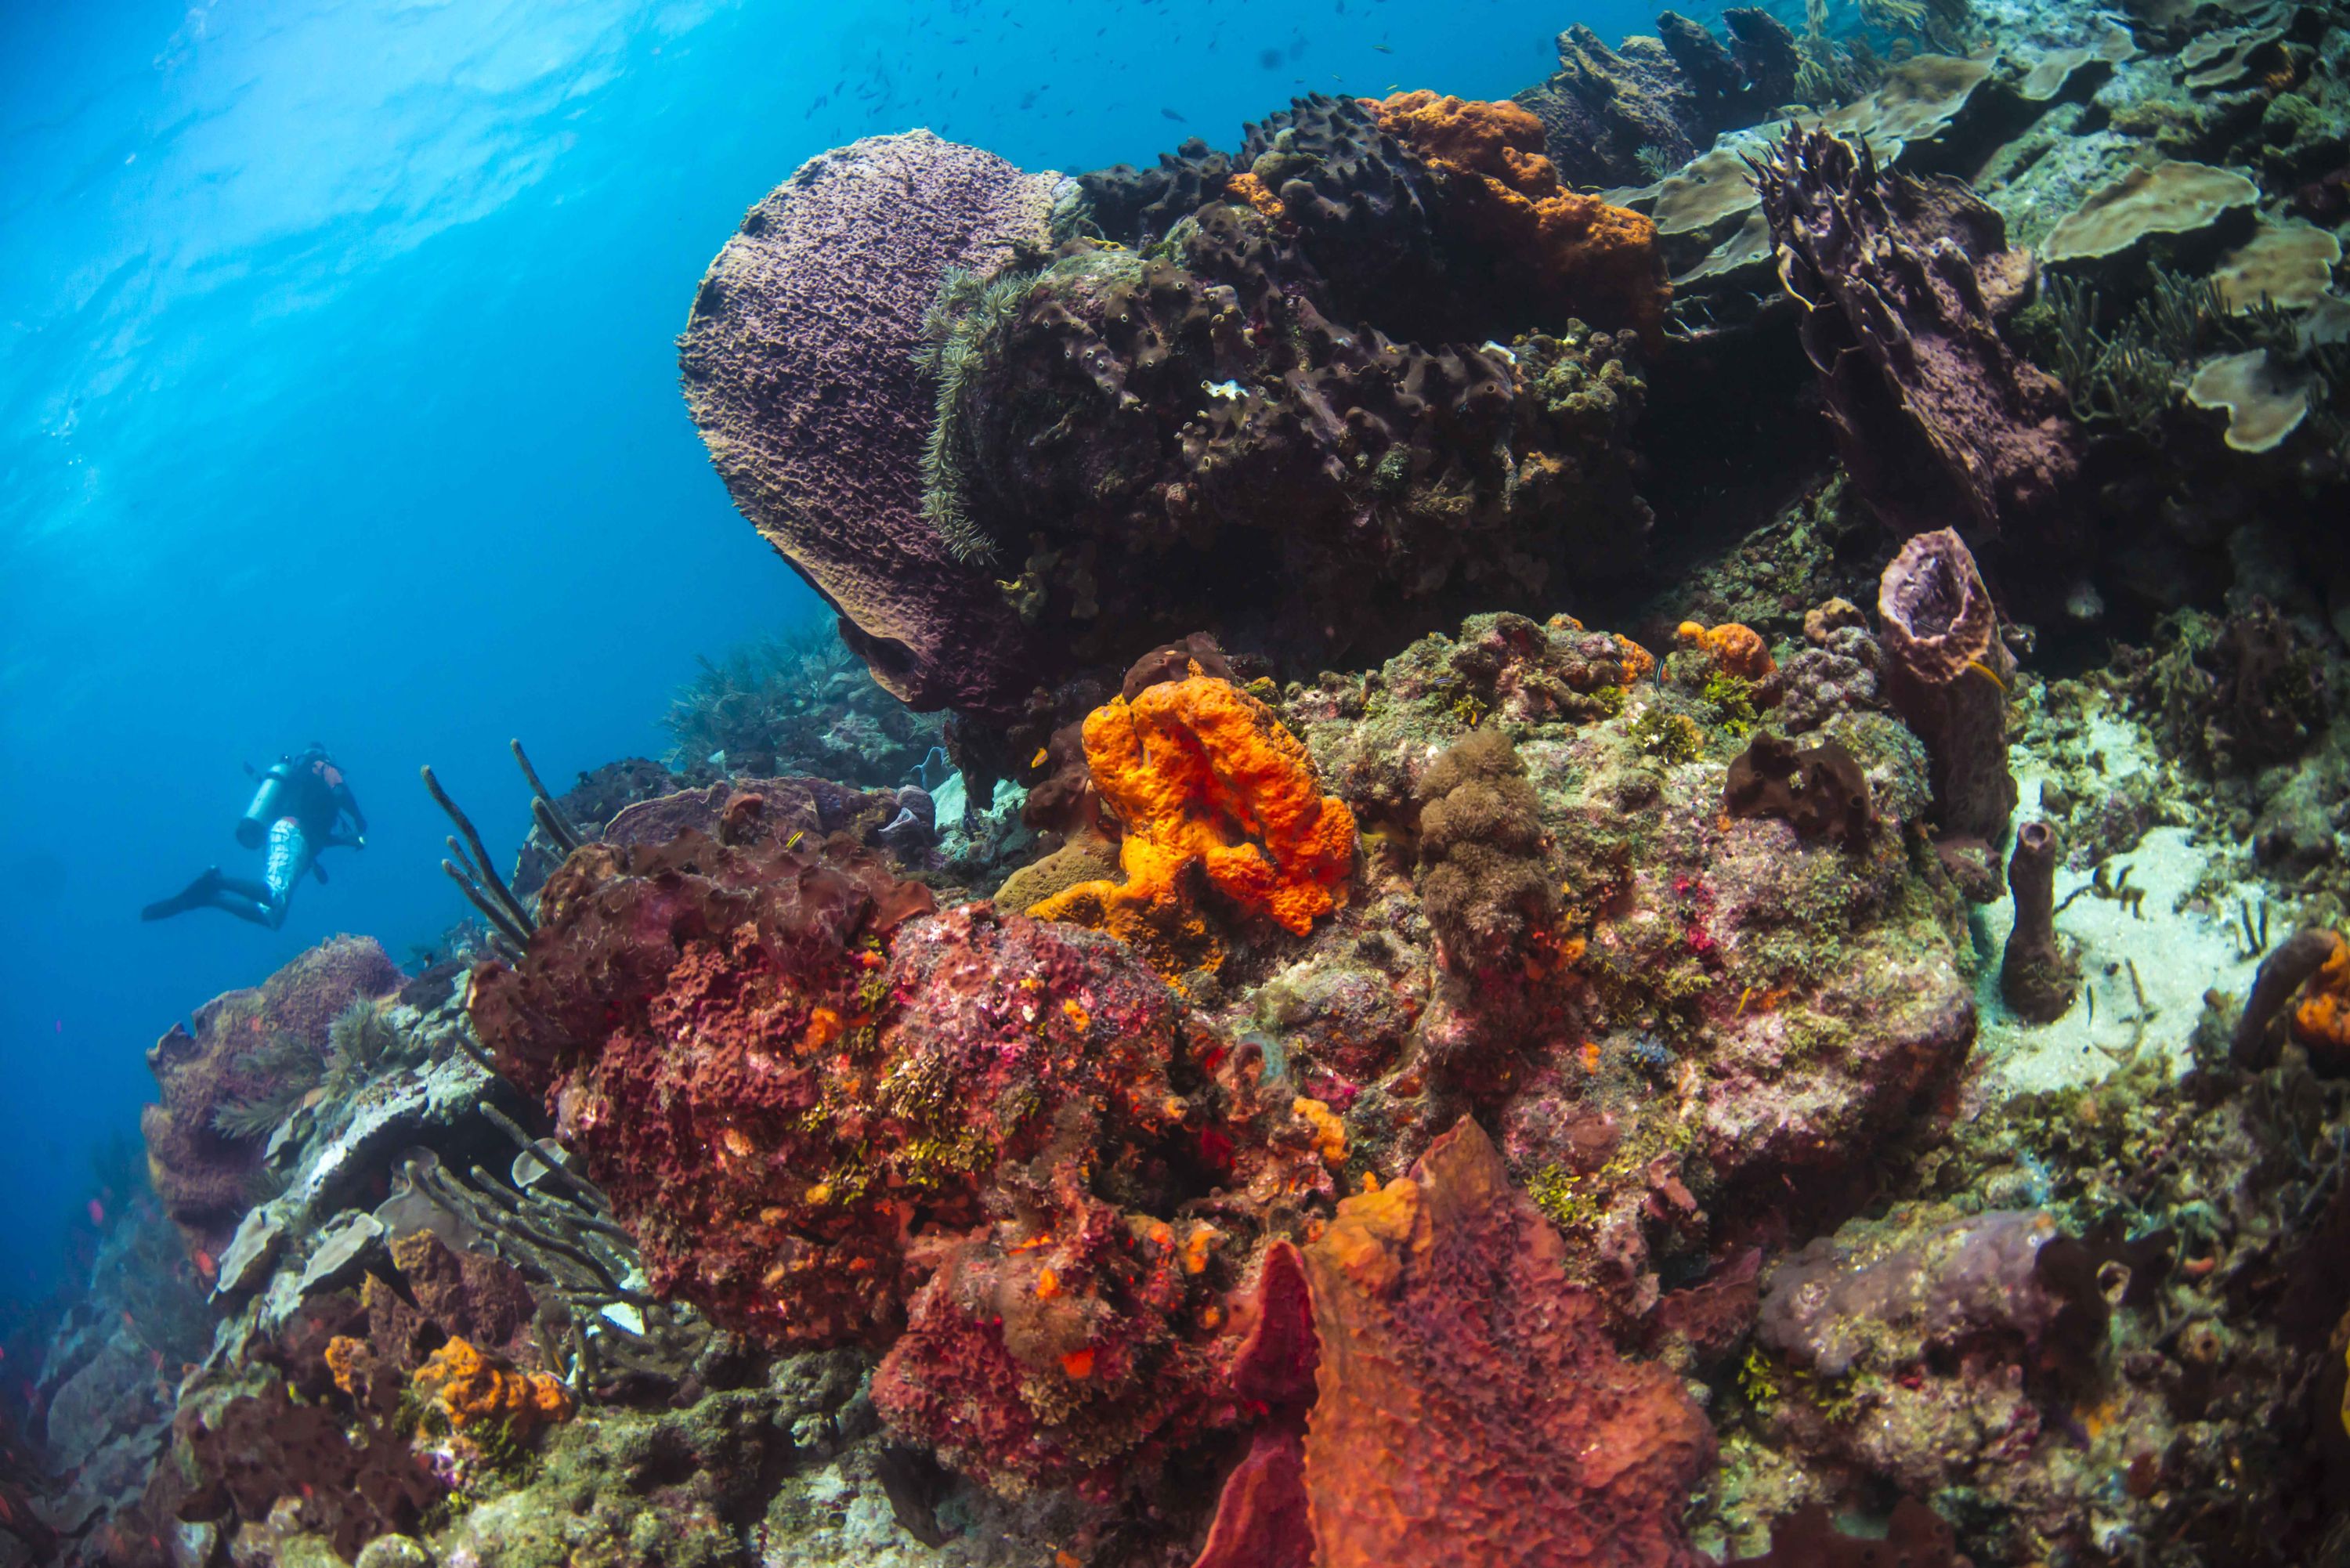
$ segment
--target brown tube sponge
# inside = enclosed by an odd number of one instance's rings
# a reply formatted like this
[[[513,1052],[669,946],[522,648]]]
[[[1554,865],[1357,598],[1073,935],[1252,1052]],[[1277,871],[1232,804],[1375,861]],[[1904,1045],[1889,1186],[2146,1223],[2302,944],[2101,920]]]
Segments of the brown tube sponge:
[[[1936,822],[1944,836],[1974,837],[1994,846],[2003,841],[2018,789],[2008,768],[2004,726],[2007,690],[2016,666],[1998,634],[1998,615],[1970,553],[1955,531],[1944,530],[1912,536],[1880,577],[1879,644],[1887,657],[1887,687],[1894,708],[1929,749]]]
[[[2282,1040],[2268,1028],[2293,995],[2322,968],[2339,940],[2333,931],[2320,927],[2301,930],[2271,952],[2260,967],[2231,1040],[2231,1057],[2241,1066],[2260,1071],[2274,1064]]]
[[[2010,888],[2014,900],[2015,920],[2004,950],[2000,979],[2002,999],[2017,1016],[2033,1023],[2047,1023],[2063,1015],[2074,1002],[2077,978],[2076,968],[2057,940],[2054,928],[2054,870],[2061,854],[2057,836],[2048,822],[2034,820],[2020,826],[2008,868]]]

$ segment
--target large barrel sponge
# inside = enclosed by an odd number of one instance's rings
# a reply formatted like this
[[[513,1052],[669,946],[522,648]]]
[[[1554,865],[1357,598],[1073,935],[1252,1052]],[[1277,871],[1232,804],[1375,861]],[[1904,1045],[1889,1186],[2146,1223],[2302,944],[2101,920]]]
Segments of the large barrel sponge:
[[[916,131],[866,139],[815,157],[752,209],[703,276],[680,348],[685,398],[718,470],[741,511],[839,614],[841,633],[889,691],[918,708],[990,712],[1027,691],[1027,637],[988,576],[959,564],[924,514],[920,468],[934,400],[915,360],[924,314],[950,269],[992,273],[1025,240],[1040,240],[1066,182],[1055,173],[1027,174],[989,153]]]

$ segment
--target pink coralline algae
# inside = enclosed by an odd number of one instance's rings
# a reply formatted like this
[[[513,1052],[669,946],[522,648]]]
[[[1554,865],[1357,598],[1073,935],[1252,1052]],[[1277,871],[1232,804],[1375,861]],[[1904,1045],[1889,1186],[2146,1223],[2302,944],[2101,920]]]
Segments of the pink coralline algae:
[[[1025,691],[1024,628],[988,576],[958,564],[923,512],[920,464],[934,399],[913,359],[924,314],[950,268],[985,275],[1008,258],[1016,241],[1041,240],[1061,179],[1025,173],[987,152],[916,131],[868,139],[814,158],[752,210],[704,275],[681,347],[685,395],[717,468],[744,514],[839,614],[841,633],[887,688],[918,708],[1010,713]]]
[[[1976,539],[2046,534],[2055,526],[2058,497],[2079,472],[2082,438],[2059,382],[2005,347],[1995,323],[2029,297],[2033,275],[2030,253],[2007,249],[2002,218],[1954,181],[1920,181],[1877,167],[1873,153],[1821,130],[1794,129],[1757,169],[1756,179],[1786,288],[1804,304],[1800,335],[1820,378],[1841,457],[1862,493],[1899,535],[1954,525]]]
[[[504,1073],[545,1100],[642,1249],[654,1287],[772,1346],[888,1345],[874,1398],[894,1424],[972,1475],[1004,1489],[1107,1479],[1114,1463],[1240,1418],[1222,1373],[1234,1348],[1226,1298],[1251,1274],[1261,1237],[1326,1208],[1332,1183],[1313,1128],[1284,1093],[1260,1092],[1261,1059],[1213,1035],[1128,950],[1108,938],[972,905],[931,917],[928,896],[842,840],[794,850],[762,836],[730,845],[691,832],[658,848],[585,847],[548,881],[539,929],[520,968],[477,971],[470,1011]]]

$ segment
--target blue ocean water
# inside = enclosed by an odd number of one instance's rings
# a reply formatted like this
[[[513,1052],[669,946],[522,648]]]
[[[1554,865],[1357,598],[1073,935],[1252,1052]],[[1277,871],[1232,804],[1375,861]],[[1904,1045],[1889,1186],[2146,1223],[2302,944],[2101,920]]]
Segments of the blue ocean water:
[[[816,599],[734,514],[677,396],[673,345],[702,270],[747,206],[813,153],[865,134],[924,126],[1036,169],[1142,162],[1192,133],[1232,146],[1241,124],[1307,90],[1378,94],[1399,85],[1498,98],[1548,73],[1555,31],[1580,19],[1610,39],[1651,19],[1619,0],[1569,11],[1527,0],[807,5],[795,0],[103,0],[55,7],[14,1],[0,18],[0,1298],[36,1298],[65,1278],[91,1188],[89,1153],[136,1131],[149,1043],[194,1007],[338,930],[374,934],[397,959],[464,912],[436,865],[444,825],[415,777],[428,761],[504,846],[524,825],[505,740],[524,736],[554,787],[610,758],[660,752],[660,713],[695,658],[814,615]],[[275,934],[210,913],[141,926],[136,911],[210,864],[253,871],[230,835],[256,766],[316,738],[343,762],[373,827],[365,853],[336,852]]]

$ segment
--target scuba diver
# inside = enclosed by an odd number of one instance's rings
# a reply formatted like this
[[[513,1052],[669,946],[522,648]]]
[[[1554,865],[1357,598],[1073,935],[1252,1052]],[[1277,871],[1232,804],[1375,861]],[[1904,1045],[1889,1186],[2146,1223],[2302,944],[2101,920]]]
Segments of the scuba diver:
[[[323,883],[328,876],[317,859],[322,849],[338,846],[365,848],[366,820],[344,776],[322,745],[315,742],[298,755],[282,757],[263,774],[250,806],[234,829],[239,842],[246,849],[267,848],[264,881],[226,877],[217,867],[210,867],[176,896],[144,907],[141,919],[151,922],[203,908],[214,908],[273,929],[282,927],[295,886],[310,871]]]

